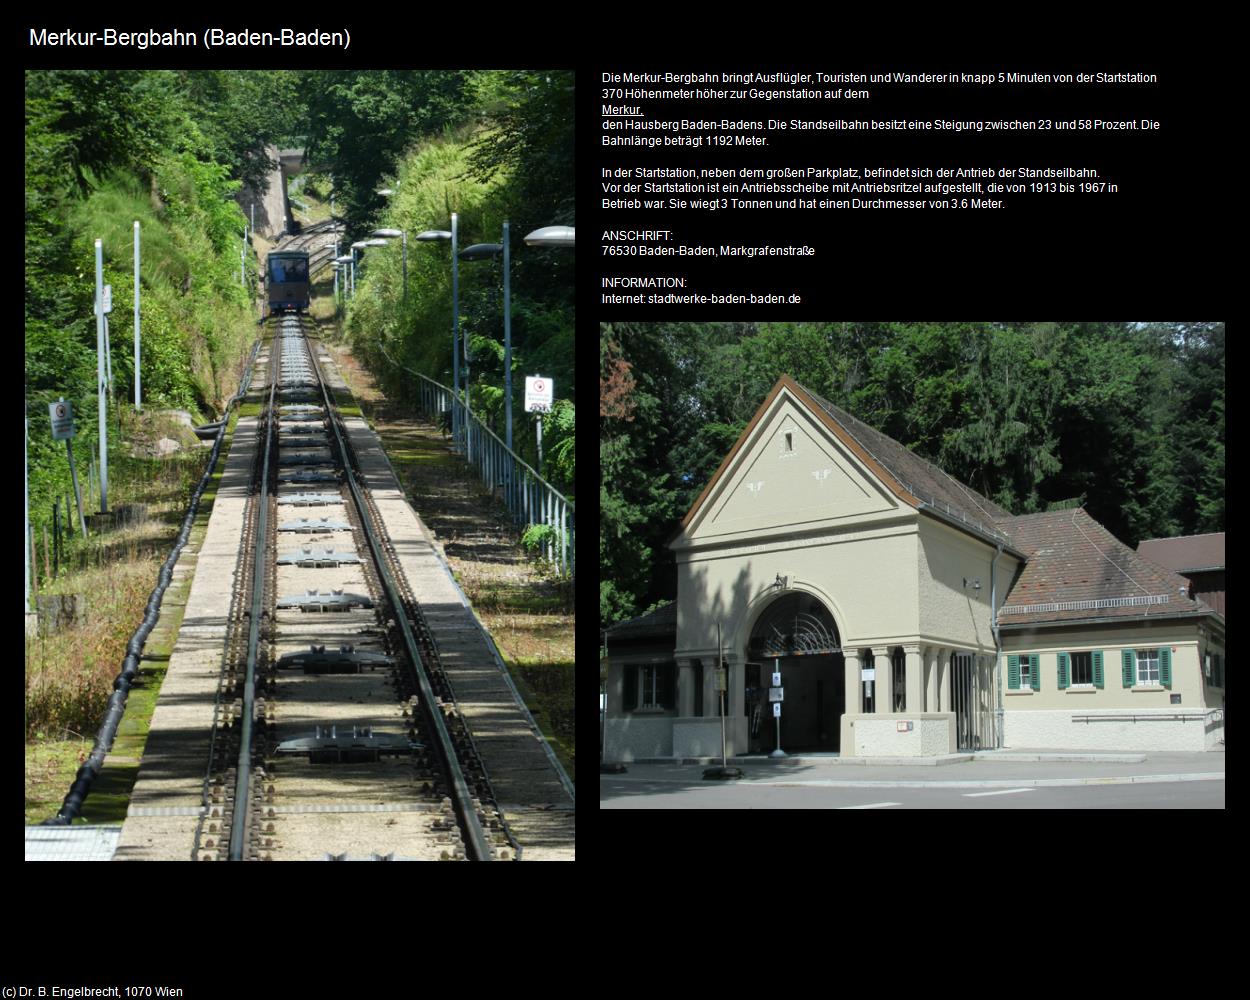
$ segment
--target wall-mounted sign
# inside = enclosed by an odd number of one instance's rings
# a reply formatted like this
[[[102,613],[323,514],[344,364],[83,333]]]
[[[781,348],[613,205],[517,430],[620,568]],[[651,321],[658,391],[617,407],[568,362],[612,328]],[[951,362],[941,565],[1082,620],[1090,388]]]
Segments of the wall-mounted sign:
[[[769,702],[784,702],[784,689],[780,687],[774,687],[769,689]]]
[[[862,681],[875,681],[875,668],[862,668]]]
[[[896,724],[896,728],[898,732],[909,732],[913,731],[913,722],[909,721],[901,721]]]

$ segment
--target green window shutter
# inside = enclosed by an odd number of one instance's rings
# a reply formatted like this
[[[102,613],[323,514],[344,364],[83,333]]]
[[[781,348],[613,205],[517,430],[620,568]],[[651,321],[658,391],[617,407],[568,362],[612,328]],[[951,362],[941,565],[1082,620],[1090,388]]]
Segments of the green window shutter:
[[[1058,653],[1058,688],[1062,690],[1068,688],[1068,654],[1064,653]]]
[[[1038,654],[1031,654],[1031,682],[1033,691],[1040,691],[1040,658]]]
[[[1133,676],[1135,664],[1135,651],[1131,649],[1126,649],[1122,651],[1123,683],[1123,688],[1129,688],[1133,686]]]
[[[1171,688],[1172,682],[1170,648],[1166,647],[1160,649],[1160,679],[1163,686],[1167,688]]]
[[[1092,655],[1094,679],[1094,684],[1097,689],[1104,689],[1103,661],[1103,656],[1102,651],[1094,651]]]
[[[1011,654],[1008,658],[1008,686],[1009,690],[1019,690],[1020,686],[1020,671],[1019,666],[1020,656]]]
[[[676,664],[671,662],[660,665],[659,675],[659,699],[661,707],[668,709],[676,708]]]
[[[622,668],[624,673],[624,690],[623,711],[632,711],[636,709],[638,704],[638,682],[639,666],[628,664]]]

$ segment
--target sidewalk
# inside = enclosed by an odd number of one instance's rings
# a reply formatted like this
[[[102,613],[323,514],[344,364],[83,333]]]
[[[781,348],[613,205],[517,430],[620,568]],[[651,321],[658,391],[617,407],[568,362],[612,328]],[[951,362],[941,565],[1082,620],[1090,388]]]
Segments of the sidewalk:
[[[1052,786],[1210,780],[1225,779],[1224,751],[1096,754],[1085,751],[1068,751],[1015,749],[931,758],[849,758],[815,755],[774,760],[765,756],[732,758],[728,763],[743,770],[743,778],[724,784],[778,786],[865,787],[1018,787],[1035,785]],[[708,762],[635,762],[628,765],[628,772],[620,775],[601,775],[601,784],[637,780],[683,784],[703,784],[702,773]]]

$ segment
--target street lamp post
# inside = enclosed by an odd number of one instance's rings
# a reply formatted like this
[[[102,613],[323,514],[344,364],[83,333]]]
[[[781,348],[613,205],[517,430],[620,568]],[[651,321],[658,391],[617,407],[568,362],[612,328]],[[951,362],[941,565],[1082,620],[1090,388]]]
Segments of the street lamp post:
[[[340,270],[343,272],[342,289],[343,298],[345,299],[347,295],[348,277],[348,268],[353,259],[351,255],[343,255],[341,256],[336,256],[334,261],[336,278],[336,290],[338,286],[338,274]],[[336,310],[340,308],[340,303],[336,297]]]
[[[531,246],[560,247],[575,248],[575,228],[570,226],[549,226],[532,231],[524,237],[524,242]],[[538,413],[538,449],[539,473],[541,476],[541,438],[542,412]]]
[[[450,240],[453,283],[453,440],[458,450],[461,446],[461,435],[462,421],[456,404],[460,394],[458,312],[458,214],[453,212],[451,216],[451,232],[430,230],[419,233],[415,238],[422,241]],[[468,408],[468,390],[466,377],[465,401]]]
[[[478,260],[502,255],[504,263],[503,285],[504,291],[505,377],[506,439],[507,448],[512,449],[512,414],[510,296],[508,237],[509,224],[506,220],[503,224],[503,244],[475,244],[460,252],[460,258],[467,260]]]

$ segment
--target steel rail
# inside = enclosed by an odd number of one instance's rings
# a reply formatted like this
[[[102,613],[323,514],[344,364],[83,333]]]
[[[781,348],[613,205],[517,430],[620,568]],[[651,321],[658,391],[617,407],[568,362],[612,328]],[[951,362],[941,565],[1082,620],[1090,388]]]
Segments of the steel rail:
[[[460,819],[465,838],[466,851],[471,860],[492,860],[493,856],[485,833],[479,821],[465,777],[456,756],[455,749],[441,714],[436,708],[433,689],[404,608],[399,590],[386,564],[382,548],[373,530],[367,506],[356,480],[356,472],[348,458],[349,452],[339,428],[341,419],[337,407],[330,399],[328,388],[314,356],[314,366],[343,464],[346,482],[349,487],[387,599],[394,610],[396,620],[401,630],[420,692],[419,703],[431,732],[435,734],[454,809]]]
[[[260,484],[258,528],[253,550],[254,559],[253,589],[240,743],[229,855],[230,860],[243,860],[246,843],[244,833],[249,804],[252,738],[254,723],[256,657],[263,606],[270,452],[274,435],[275,399],[280,378],[277,366],[280,362],[280,352],[275,350],[280,338],[276,329],[268,357],[268,374],[270,381],[270,396],[267,410],[264,415],[265,450]]]

